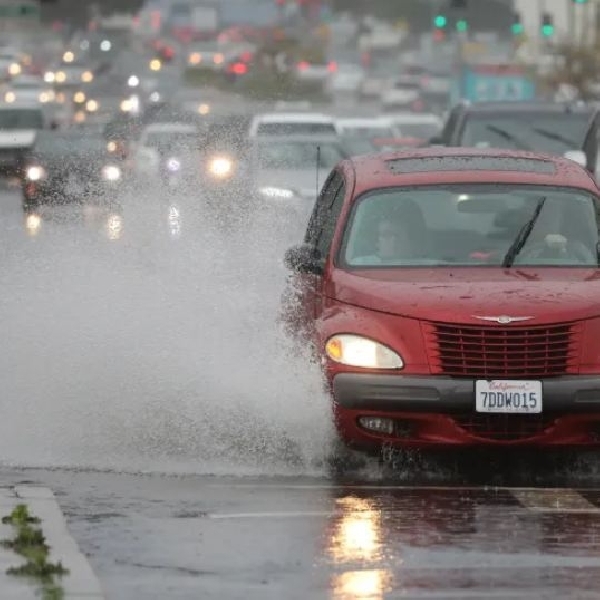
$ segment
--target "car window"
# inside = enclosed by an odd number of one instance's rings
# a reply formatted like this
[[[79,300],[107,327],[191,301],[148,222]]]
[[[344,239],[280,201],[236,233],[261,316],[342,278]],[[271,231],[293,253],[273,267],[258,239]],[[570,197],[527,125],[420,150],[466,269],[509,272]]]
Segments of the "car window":
[[[42,111],[37,109],[16,109],[6,109],[0,110],[0,130],[37,129],[44,129],[44,116]]]
[[[316,168],[317,160],[317,148],[320,147],[320,156],[319,167],[330,171],[335,165],[346,157],[343,148],[336,144],[320,142],[317,138],[313,141],[276,140],[272,139],[258,144],[257,149],[258,166],[262,169],[303,170],[308,170]]]
[[[311,215],[305,237],[304,242],[322,251],[327,235],[324,231],[327,227],[327,220],[335,214],[336,207],[334,207],[337,193],[344,184],[343,176],[336,170],[329,175],[318,197]]]
[[[283,122],[261,123],[257,126],[256,132],[258,136],[294,135],[313,135],[318,134],[335,135],[337,132],[334,125],[330,123],[317,123],[308,121],[306,122]]]
[[[453,185],[415,188],[396,188],[374,191],[366,195],[355,205],[346,227],[340,257],[341,263],[350,267],[405,266],[501,266],[510,249],[534,217],[533,226],[515,260],[514,265],[596,266],[598,262],[596,247],[598,242],[597,199],[582,190],[533,186]]]
[[[499,148],[537,151],[562,156],[565,152],[581,149],[588,129],[589,115],[585,114],[522,114],[500,116],[488,115],[472,115],[466,119],[459,145],[463,147]]]

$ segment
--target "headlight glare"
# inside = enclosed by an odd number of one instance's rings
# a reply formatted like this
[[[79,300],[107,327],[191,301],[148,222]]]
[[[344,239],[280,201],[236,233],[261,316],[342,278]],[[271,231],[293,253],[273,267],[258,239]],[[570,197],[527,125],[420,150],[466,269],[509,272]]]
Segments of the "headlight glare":
[[[388,347],[378,342],[358,335],[348,334],[337,334],[328,339],[325,345],[325,352],[329,359],[337,363],[349,366],[370,369],[395,370],[402,369],[404,364],[400,356]]]
[[[169,171],[174,172],[179,171],[181,167],[181,162],[176,158],[170,158],[167,162],[167,167]]]
[[[31,166],[26,169],[26,178],[31,181],[38,181],[45,176],[45,172],[43,168],[39,166]]]
[[[212,159],[209,163],[209,172],[217,177],[224,177],[228,176],[231,172],[233,167],[232,161],[230,159],[223,157],[218,157]]]
[[[109,181],[118,181],[121,177],[121,169],[116,166],[105,166],[102,171],[103,178]]]

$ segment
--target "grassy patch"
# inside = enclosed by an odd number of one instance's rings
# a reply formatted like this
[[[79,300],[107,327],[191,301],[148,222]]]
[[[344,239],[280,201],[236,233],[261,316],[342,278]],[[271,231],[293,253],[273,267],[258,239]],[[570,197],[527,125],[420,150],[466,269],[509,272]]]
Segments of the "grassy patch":
[[[54,577],[67,574],[68,570],[64,568],[60,562],[56,563],[48,562],[50,549],[46,542],[42,529],[36,526],[40,523],[39,519],[31,515],[26,505],[21,504],[15,507],[11,514],[2,518],[2,523],[11,525],[16,529],[15,536],[11,539],[5,539],[0,542],[3,547],[11,549],[26,560],[25,564],[7,569],[7,575],[35,578],[42,584],[42,600],[61,600],[64,596],[64,589],[54,581]]]

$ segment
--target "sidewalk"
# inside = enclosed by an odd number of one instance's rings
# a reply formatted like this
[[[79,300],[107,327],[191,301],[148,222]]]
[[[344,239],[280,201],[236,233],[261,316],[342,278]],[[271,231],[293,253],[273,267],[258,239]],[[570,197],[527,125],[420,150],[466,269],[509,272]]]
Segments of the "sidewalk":
[[[50,550],[49,561],[53,563],[60,561],[70,573],[62,578],[55,578],[55,582],[63,587],[65,600],[105,600],[99,583],[88,562],[67,530],[66,522],[52,491],[47,488],[31,486],[17,486],[15,487],[0,487],[0,517],[8,516],[17,504],[25,504],[32,516],[38,517],[41,521],[40,525]],[[10,549],[0,547],[0,597],[12,600],[39,600],[41,587],[35,580],[7,575],[6,570],[11,567],[18,567],[26,561]],[[0,524],[0,540],[14,537],[15,530],[12,526]]]

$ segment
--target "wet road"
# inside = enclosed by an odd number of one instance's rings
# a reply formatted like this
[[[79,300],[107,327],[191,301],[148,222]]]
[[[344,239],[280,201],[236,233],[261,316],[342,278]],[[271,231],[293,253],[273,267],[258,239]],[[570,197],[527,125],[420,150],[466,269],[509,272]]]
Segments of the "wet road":
[[[57,235],[36,247],[24,233],[18,195],[14,190],[0,194],[3,282],[0,372],[5,385],[0,400],[5,417],[0,423],[0,484],[34,483],[54,488],[72,531],[100,578],[111,600],[167,599],[294,599],[377,600],[388,598],[596,598],[600,563],[600,491],[551,476],[540,482],[535,471],[510,485],[538,485],[537,490],[523,487],[451,487],[452,476],[435,485],[379,474],[376,467],[343,481],[325,477],[318,465],[329,413],[318,389],[274,355],[275,342],[267,325],[278,300],[270,264],[255,260],[247,245],[239,255],[220,253],[201,262],[214,240],[165,255],[163,245],[151,246],[152,230],[138,237],[134,249],[145,248],[123,267],[120,255],[94,249],[83,239],[74,244],[64,242],[60,223],[52,229]],[[114,474],[114,470],[212,473],[207,475]],[[493,465],[482,465],[477,483],[497,484]],[[79,470],[25,469],[21,466],[77,466]],[[235,240],[228,237],[215,241],[229,248]],[[37,251],[46,258],[36,264]]]
[[[125,475],[52,471],[4,471],[0,475],[0,483],[35,482],[54,487],[73,533],[90,560],[111,599],[172,598],[377,600],[388,598],[596,598],[600,563],[600,490],[419,487],[378,484],[341,484],[321,479],[279,478],[246,479]]]

